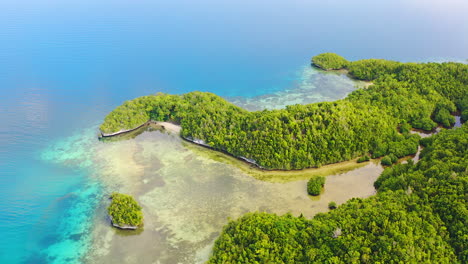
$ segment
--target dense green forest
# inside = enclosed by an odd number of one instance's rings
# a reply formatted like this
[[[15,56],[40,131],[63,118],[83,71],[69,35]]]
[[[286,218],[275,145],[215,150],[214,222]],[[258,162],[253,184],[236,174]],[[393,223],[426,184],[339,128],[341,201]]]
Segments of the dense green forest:
[[[126,226],[131,226],[138,227],[143,225],[143,216],[141,208],[132,196],[118,193],[113,193],[111,196],[112,201],[108,209],[108,213],[111,218],[113,223],[121,227]]]
[[[324,53],[313,57],[312,60],[312,64],[324,70],[337,70],[345,68],[349,63],[345,58],[334,53]]]
[[[181,137],[202,142],[215,149],[253,160],[260,166],[270,169],[300,169],[362,157],[362,161],[383,156],[382,163],[388,165],[375,184],[378,194],[366,199],[352,199],[328,213],[316,215],[313,219],[288,215],[279,216],[265,213],[249,213],[227,225],[216,242],[210,263],[468,263],[468,124],[424,139],[410,133],[411,129],[433,130],[437,125],[451,127],[455,121],[452,114],[460,112],[463,120],[468,120],[468,65],[457,63],[403,63],[378,59],[372,59],[350,62],[335,54],[327,53],[312,58],[313,64],[324,69],[345,69],[354,78],[373,82],[368,88],[356,90],[342,100],[305,105],[292,105],[284,109],[249,112],[234,105],[211,93],[193,92],[181,95],[160,94],[141,97],[124,103],[109,114],[100,128],[103,133],[111,133],[134,128],[149,120],[168,121],[181,124]],[[420,143],[425,147],[418,163],[392,165],[398,158],[415,153]]]
[[[402,63],[391,61],[370,59],[352,62],[340,63],[354,78],[372,81],[375,84],[365,89],[358,89],[342,100],[304,105],[292,105],[280,110],[268,110],[249,112],[238,107],[211,93],[193,92],[181,95],[160,94],[141,97],[124,103],[109,114],[100,128],[103,133],[111,133],[136,127],[149,120],[168,121],[180,124],[182,128],[181,137],[200,140],[215,149],[255,161],[259,166],[269,169],[300,169],[348,160],[364,155],[369,155],[375,158],[388,155],[387,160],[397,158],[416,153],[419,137],[408,133],[411,128],[431,130],[439,124],[448,127],[454,123],[454,117],[450,114],[459,110],[465,119],[468,114],[468,65],[457,63]],[[318,60],[335,64],[341,57],[331,53],[317,55]]]
[[[288,214],[281,216],[264,213],[249,213],[227,225],[215,243],[213,254],[208,263],[468,263],[468,124],[464,124],[461,128],[446,130],[423,141],[425,148],[418,163],[398,164],[385,170],[375,184],[378,190],[377,195],[366,199],[354,198],[330,212],[319,214],[310,220],[303,217],[294,217]]]
[[[464,124],[462,128],[449,130],[445,130],[434,136],[421,140],[425,147],[421,154],[422,159],[416,164],[411,163],[405,164],[399,164],[385,170],[375,183],[375,186],[380,193],[389,190],[405,190],[410,191],[417,195],[424,203],[429,205],[440,218],[444,222],[450,236],[449,242],[454,248],[464,263],[468,263],[468,124]]]

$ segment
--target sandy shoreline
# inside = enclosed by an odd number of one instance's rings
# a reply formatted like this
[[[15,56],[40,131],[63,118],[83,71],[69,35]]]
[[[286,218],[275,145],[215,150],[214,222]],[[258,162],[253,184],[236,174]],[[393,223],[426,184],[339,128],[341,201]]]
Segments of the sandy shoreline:
[[[121,130],[118,131],[113,133],[105,133],[101,131],[100,133],[100,137],[104,138],[108,138],[125,134],[136,131],[144,127],[151,126],[159,126],[168,131],[175,133],[180,133],[181,128],[179,125],[168,122],[156,121],[150,120],[136,127],[131,129]]]

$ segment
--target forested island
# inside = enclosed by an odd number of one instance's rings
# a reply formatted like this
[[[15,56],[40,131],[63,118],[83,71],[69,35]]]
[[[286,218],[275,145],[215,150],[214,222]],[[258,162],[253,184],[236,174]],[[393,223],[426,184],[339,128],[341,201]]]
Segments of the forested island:
[[[132,196],[124,194],[118,193],[111,193],[110,199],[112,200],[110,205],[108,208],[108,213],[113,226],[122,229],[126,229],[135,230],[143,225],[143,216],[142,212],[141,207]]]
[[[352,78],[373,82],[368,88],[356,90],[340,101],[288,106],[284,109],[250,112],[236,106],[211,93],[193,92],[181,95],[160,94],[141,97],[124,103],[109,114],[100,128],[103,134],[110,134],[135,128],[150,120],[180,123],[182,137],[255,163],[264,168],[288,170],[314,167],[360,157],[359,162],[380,157],[387,167],[375,183],[377,195],[365,199],[355,198],[337,207],[332,201],[329,206],[331,212],[318,214],[312,219],[287,214],[282,216],[264,213],[249,213],[229,223],[216,241],[209,263],[468,263],[468,123],[459,128],[444,129],[438,134],[423,139],[410,131],[416,129],[430,131],[439,126],[450,128],[455,122],[453,114],[459,113],[463,121],[468,120],[468,65],[457,63],[405,63],[376,59],[372,59],[350,62],[336,54],[326,53],[313,58],[311,63],[325,70],[346,70]],[[417,163],[410,160],[405,164],[392,165],[400,158],[415,153],[421,144],[424,148]],[[323,184],[320,178],[310,180],[309,194],[319,194]]]
[[[468,65],[457,63],[404,63],[375,59],[362,60],[350,62],[335,54],[327,53],[313,57],[313,63],[323,69],[347,69],[353,78],[370,81],[374,84],[365,89],[358,89],[342,100],[304,105],[292,105],[280,110],[267,110],[250,112],[236,106],[213,94],[204,92],[193,92],[181,95],[158,94],[140,97],[126,102],[108,114],[100,128],[103,135],[111,134],[136,128],[148,121],[167,121],[180,124],[182,137],[195,142],[242,158],[266,169],[278,169],[285,170],[309,168],[348,160],[368,154],[373,158],[388,156],[385,160],[392,162],[401,157],[417,153],[419,136],[408,132],[413,128],[430,131],[439,124],[449,128],[456,121],[451,114],[460,112],[463,120],[468,120]]]

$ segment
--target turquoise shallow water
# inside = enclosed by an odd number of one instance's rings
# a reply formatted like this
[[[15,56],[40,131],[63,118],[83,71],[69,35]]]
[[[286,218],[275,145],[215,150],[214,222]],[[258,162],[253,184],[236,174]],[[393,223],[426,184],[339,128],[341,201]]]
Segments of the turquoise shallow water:
[[[90,227],[96,208],[104,193],[90,150],[99,146],[96,127],[106,114],[125,100],[159,91],[177,93],[199,90],[214,92],[244,106],[278,107],[288,103],[301,103],[342,98],[355,84],[340,75],[324,76],[308,68],[309,56],[326,51],[333,51],[352,59],[376,57],[406,61],[444,60],[449,59],[465,60],[468,56],[468,22],[465,14],[468,9],[463,1],[450,0],[442,6],[435,1],[299,1],[272,2],[258,1],[141,1],[136,2],[120,1],[26,1],[1,1],[0,6],[0,195],[0,226],[5,227],[0,230],[0,263],[77,263],[86,254],[90,239],[86,230]],[[71,160],[64,155],[76,155]],[[64,154],[63,149],[73,149]]]

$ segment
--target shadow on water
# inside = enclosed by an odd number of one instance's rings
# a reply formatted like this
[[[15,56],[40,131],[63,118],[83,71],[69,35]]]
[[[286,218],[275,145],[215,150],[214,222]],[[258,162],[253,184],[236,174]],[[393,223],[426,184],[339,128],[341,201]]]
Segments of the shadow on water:
[[[143,233],[144,231],[144,227],[142,227],[135,230],[123,230],[116,228],[114,228],[116,235],[124,237],[131,236],[137,236]]]

